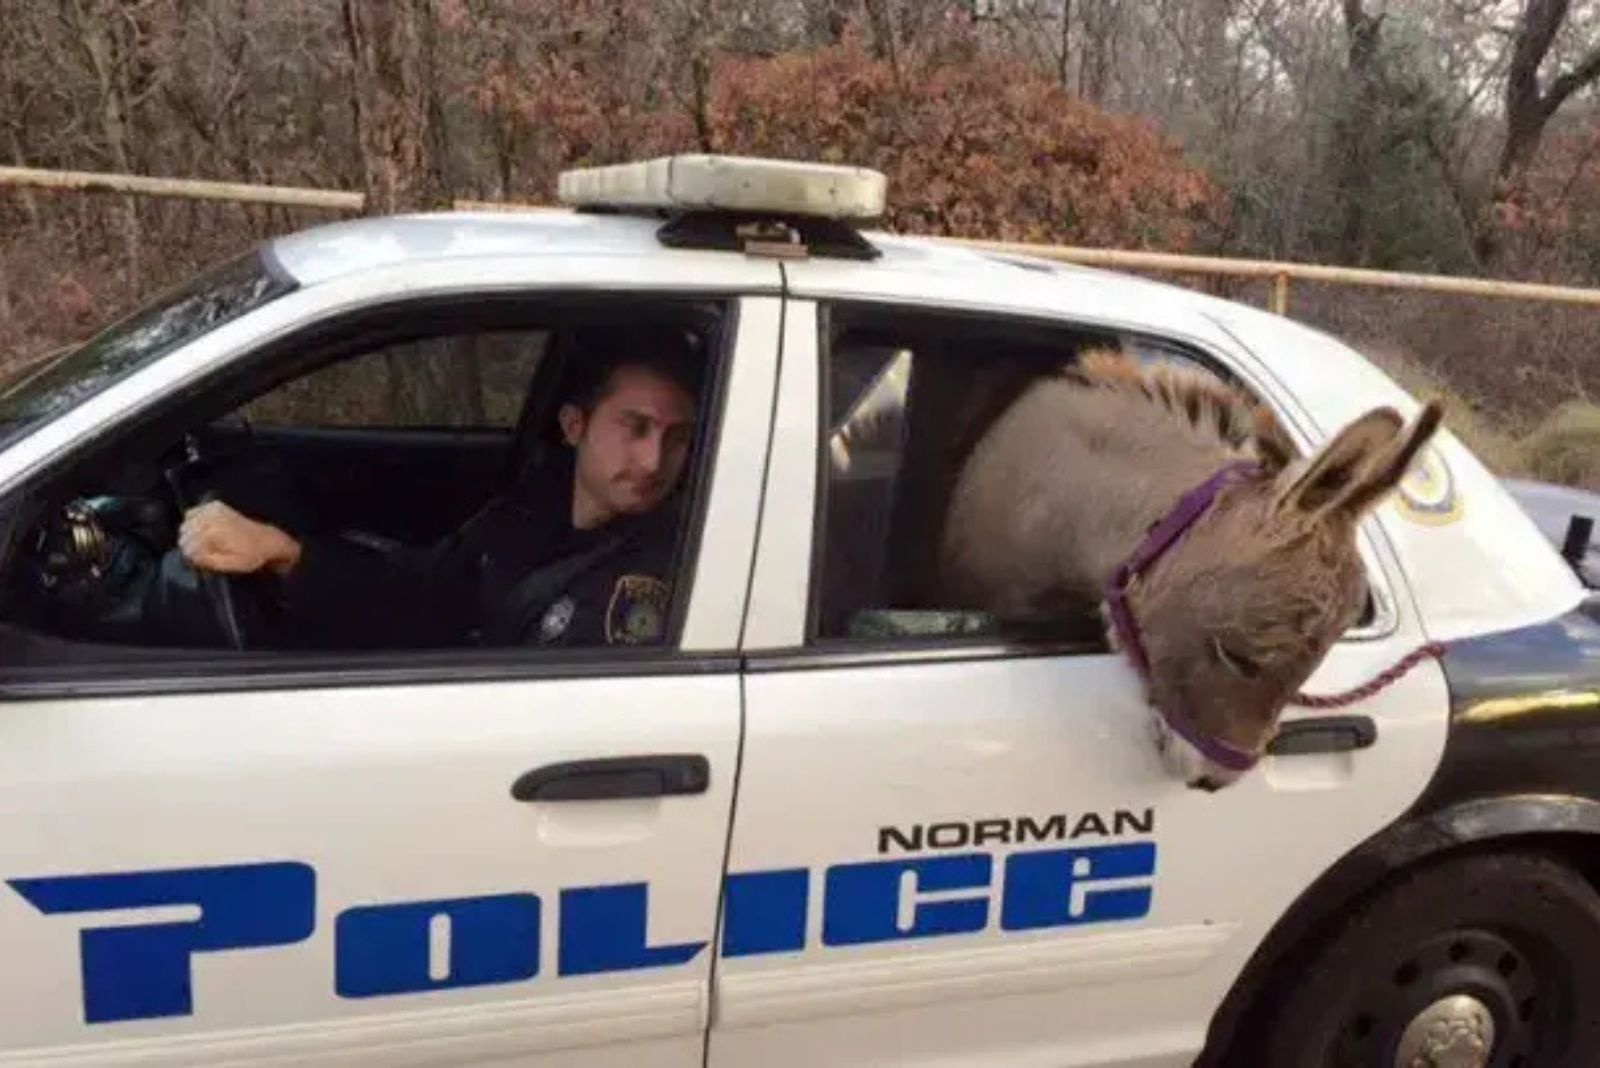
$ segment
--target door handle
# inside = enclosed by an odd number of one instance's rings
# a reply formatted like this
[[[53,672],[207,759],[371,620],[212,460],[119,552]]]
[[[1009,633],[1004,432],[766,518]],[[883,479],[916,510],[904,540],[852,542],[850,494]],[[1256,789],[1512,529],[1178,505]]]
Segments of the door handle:
[[[1363,715],[1342,715],[1338,716],[1317,716],[1282,724],[1276,736],[1266,747],[1267,754],[1282,756],[1351,751],[1368,748],[1376,742],[1377,728],[1373,718]]]
[[[609,758],[556,763],[527,771],[514,782],[510,792],[514,800],[528,802],[555,802],[646,798],[704,793],[709,785],[709,764],[705,756],[689,754],[669,754]]]

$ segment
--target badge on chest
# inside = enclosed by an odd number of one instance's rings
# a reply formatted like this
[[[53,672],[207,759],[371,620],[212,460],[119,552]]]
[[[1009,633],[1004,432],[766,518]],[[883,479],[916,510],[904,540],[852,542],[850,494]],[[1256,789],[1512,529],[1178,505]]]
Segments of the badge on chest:
[[[614,586],[605,619],[605,637],[609,644],[641,644],[658,640],[664,635],[670,590],[665,583],[650,576],[630,574],[621,577]]]

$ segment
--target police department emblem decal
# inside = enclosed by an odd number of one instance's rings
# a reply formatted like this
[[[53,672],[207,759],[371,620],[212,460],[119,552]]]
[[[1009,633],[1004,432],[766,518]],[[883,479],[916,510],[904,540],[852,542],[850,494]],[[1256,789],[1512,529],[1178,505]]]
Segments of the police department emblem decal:
[[[548,642],[560,637],[570,625],[575,612],[575,604],[571,596],[565,596],[552,603],[542,617],[540,624],[540,635],[542,640]]]
[[[668,586],[663,582],[648,575],[623,575],[615,585],[605,619],[606,642],[616,644],[638,644],[660,639],[664,635],[669,596]]]
[[[1397,486],[1396,500],[1401,513],[1415,522],[1431,525],[1441,525],[1453,522],[1461,516],[1461,505],[1452,474],[1441,453],[1431,443],[1420,451],[1407,473]]]

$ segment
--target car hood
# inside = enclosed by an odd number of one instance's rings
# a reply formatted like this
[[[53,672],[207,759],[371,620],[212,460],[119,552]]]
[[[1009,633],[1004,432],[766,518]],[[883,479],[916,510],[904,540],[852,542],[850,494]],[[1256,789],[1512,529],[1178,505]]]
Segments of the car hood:
[[[1580,577],[1590,588],[1600,588],[1600,494],[1555,484],[1525,479],[1503,479],[1502,483],[1535,524],[1558,549],[1564,545],[1570,521],[1574,516],[1586,516],[1595,521],[1595,527],[1578,568]]]

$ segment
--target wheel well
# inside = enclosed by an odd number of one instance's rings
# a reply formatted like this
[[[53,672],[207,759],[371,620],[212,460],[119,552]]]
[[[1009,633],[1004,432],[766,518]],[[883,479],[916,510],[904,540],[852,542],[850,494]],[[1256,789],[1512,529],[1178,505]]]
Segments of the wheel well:
[[[1600,894],[1600,833],[1585,830],[1504,834],[1441,847],[1372,873],[1370,878],[1358,879],[1355,873],[1364,869],[1358,850],[1311,887],[1274,926],[1252,956],[1212,1019],[1205,1047],[1191,1068],[1226,1068],[1231,1065],[1262,1063],[1259,1043],[1263,1037],[1255,1021],[1271,1016],[1274,987],[1268,981],[1281,972],[1295,973],[1305,968],[1324,941],[1327,927],[1358,909],[1401,880],[1422,870],[1470,856],[1500,853],[1538,854],[1556,860],[1576,871]],[[1339,866],[1355,860],[1354,872],[1340,873]]]

